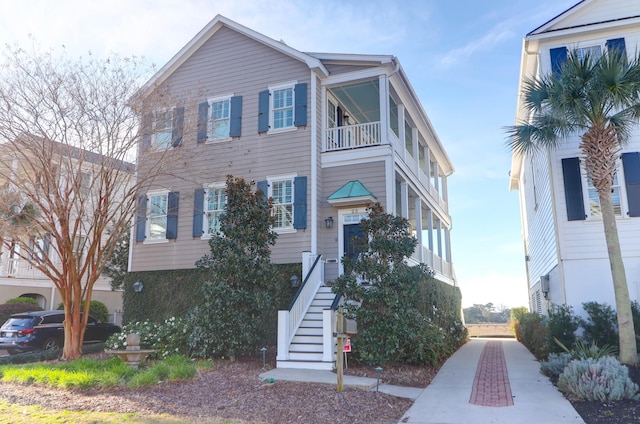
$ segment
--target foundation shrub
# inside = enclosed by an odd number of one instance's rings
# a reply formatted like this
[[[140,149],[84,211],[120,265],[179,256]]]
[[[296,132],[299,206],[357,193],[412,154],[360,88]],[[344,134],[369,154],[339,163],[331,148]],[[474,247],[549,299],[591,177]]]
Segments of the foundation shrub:
[[[107,306],[103,303],[99,301],[95,300],[91,300],[89,306],[89,314],[98,320],[102,322],[109,322],[109,312]],[[61,302],[58,306],[57,310],[64,310],[64,306]],[[84,308],[84,300],[81,303],[81,309]]]
[[[571,306],[563,305],[552,305],[548,311],[548,316],[546,321],[547,329],[546,351],[550,353],[559,353],[564,351],[563,346],[571,350],[576,342],[576,332],[579,327],[579,320],[573,313]]]
[[[545,375],[549,377],[558,377],[562,373],[569,362],[573,359],[571,354],[566,352],[560,353],[550,353],[546,361],[541,361],[541,372]]]
[[[600,346],[610,345],[611,346],[618,346],[619,341],[617,327],[617,320],[616,313],[610,305],[593,302],[584,302],[583,307],[588,316],[586,319],[580,318],[580,324],[584,331],[582,337],[585,343]]]
[[[124,326],[121,332],[113,335],[106,341],[106,349],[125,350],[127,345],[126,342],[127,336],[132,333],[137,333],[140,337],[140,346],[144,349],[158,349],[158,356],[165,357],[176,354],[187,355],[191,352],[188,347],[189,331],[189,322],[184,318],[178,318],[172,317],[159,324],[149,321],[130,323]]]
[[[581,360],[571,360],[558,378],[558,388],[567,395],[580,400],[604,402],[638,398],[638,386],[629,377],[627,367],[623,365],[614,357],[609,356],[596,359],[589,358]]]
[[[20,297],[9,299],[4,303],[10,304],[13,303],[24,303],[39,306],[39,304],[37,300],[33,298],[25,297]]]
[[[521,315],[519,320],[514,320],[514,326],[517,340],[524,344],[533,355],[538,359],[543,359],[547,356],[546,343],[548,330],[541,317],[535,313],[526,313]]]

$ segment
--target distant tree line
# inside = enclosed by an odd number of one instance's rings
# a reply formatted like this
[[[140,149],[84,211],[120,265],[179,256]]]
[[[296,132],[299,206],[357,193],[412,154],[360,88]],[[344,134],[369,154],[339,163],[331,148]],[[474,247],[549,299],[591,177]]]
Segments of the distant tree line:
[[[511,310],[503,306],[497,307],[492,303],[488,303],[486,304],[474,304],[473,306],[463,309],[463,312],[466,324],[491,323],[505,323],[509,322]]]

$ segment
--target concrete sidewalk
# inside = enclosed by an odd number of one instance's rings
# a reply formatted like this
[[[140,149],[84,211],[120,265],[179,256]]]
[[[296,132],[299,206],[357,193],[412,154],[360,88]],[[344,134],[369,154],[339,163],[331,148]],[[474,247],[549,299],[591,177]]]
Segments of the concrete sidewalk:
[[[428,424],[529,424],[551,423],[556,424],[585,423],[572,406],[539,370],[539,364],[522,344],[513,339],[472,339],[448,359],[429,386],[425,388],[402,418],[399,423]],[[503,377],[498,373],[494,373],[492,378],[504,379],[502,386],[506,387],[506,393],[512,396],[513,403],[508,406],[482,406],[471,402],[482,403],[480,395],[483,390],[482,372],[478,372],[481,358],[486,359],[485,366],[490,368],[495,361],[482,354],[489,341],[499,341],[489,346],[502,348],[507,371]],[[505,396],[505,391],[501,390],[495,394],[498,398]]]

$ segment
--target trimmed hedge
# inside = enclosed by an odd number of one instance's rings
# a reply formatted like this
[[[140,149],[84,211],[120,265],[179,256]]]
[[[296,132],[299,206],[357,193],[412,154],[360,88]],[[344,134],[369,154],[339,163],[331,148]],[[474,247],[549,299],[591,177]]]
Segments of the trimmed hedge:
[[[210,274],[207,269],[193,269],[135,272],[129,273],[124,282],[123,305],[123,324],[141,322],[146,320],[157,323],[163,323],[165,319],[172,317],[185,317],[191,309],[202,304],[203,300],[202,291],[202,284],[210,279]],[[269,327],[273,329],[273,334],[269,334],[267,338],[274,340],[274,345],[277,338],[277,310],[287,309],[297,290],[290,287],[289,279],[294,273],[301,279],[301,264],[275,264],[278,274],[277,280],[282,282],[277,301],[274,307],[274,313],[268,319],[276,321]],[[137,281],[143,282],[143,290],[139,293],[134,293],[133,284]]]
[[[21,313],[35,311],[41,311],[43,310],[40,306],[34,305],[31,303],[24,303],[21,302],[17,303],[7,303],[0,305],[0,325],[1,325],[8,320],[10,316],[17,313]]]

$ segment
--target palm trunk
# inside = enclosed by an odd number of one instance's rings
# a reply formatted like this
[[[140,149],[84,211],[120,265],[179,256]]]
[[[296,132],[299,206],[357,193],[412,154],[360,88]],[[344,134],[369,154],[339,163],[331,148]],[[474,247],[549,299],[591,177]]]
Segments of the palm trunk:
[[[621,363],[634,366],[638,365],[638,359],[635,333],[628,287],[627,282],[616,224],[616,220],[613,205],[611,188],[598,190],[604,228],[604,232],[605,236],[613,282],[618,324],[619,338],[619,350]]]

